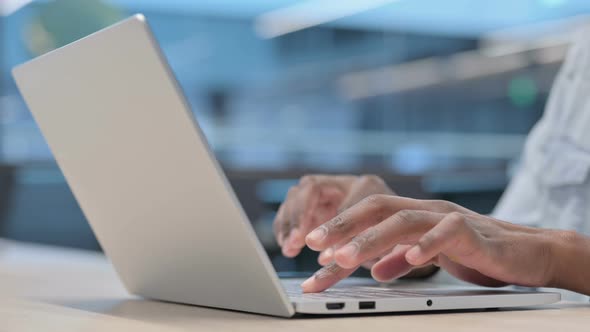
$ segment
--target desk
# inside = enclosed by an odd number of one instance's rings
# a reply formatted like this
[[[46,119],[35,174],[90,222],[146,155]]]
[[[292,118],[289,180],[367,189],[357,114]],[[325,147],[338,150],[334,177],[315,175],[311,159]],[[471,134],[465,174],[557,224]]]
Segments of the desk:
[[[146,300],[127,294],[107,259],[102,254],[73,250],[0,241],[0,332],[17,331],[169,331],[223,331],[227,330],[254,331],[355,331],[464,331],[578,331],[590,328],[590,303],[565,302],[536,309],[508,310],[481,312],[391,314],[385,315],[286,319]]]

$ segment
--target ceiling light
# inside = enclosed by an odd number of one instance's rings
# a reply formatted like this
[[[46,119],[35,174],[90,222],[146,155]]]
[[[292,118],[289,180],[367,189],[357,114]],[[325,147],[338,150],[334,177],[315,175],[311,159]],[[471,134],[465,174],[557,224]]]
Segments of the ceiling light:
[[[268,12],[261,15],[256,19],[255,26],[257,33],[264,38],[272,38],[326,23],[381,7],[385,5],[401,1],[402,0],[306,0],[293,5]]]
[[[0,1],[0,16],[7,16],[12,14],[29,3],[33,1],[31,0],[4,0]]]

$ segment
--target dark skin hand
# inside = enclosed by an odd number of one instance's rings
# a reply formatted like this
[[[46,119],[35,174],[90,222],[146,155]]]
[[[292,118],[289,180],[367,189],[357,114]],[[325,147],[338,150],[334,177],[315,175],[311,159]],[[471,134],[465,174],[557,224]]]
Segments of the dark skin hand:
[[[289,190],[286,200],[280,207],[274,222],[274,229],[275,235],[284,255],[288,257],[296,257],[305,245],[305,237],[310,231],[334,217],[340,212],[352,206],[368,196],[377,194],[396,195],[379,176],[371,175],[356,176],[350,175],[309,175],[301,178],[298,184]],[[417,267],[406,265],[406,269],[398,277],[406,276],[413,277],[426,277],[437,271],[430,263],[423,267]],[[318,257],[319,264],[325,266],[333,261],[333,252],[340,246],[337,244],[322,251]],[[361,263],[364,268],[370,269],[377,259]],[[409,247],[400,245],[392,250],[397,253]]]
[[[283,254],[288,257],[296,257],[305,245],[305,237],[310,231],[334,217],[340,212],[350,207],[369,195],[377,194],[395,195],[393,191],[379,178],[375,176],[355,176],[343,175],[339,176],[319,175],[301,177],[299,184],[290,188],[285,201],[278,210],[274,223],[274,231],[278,242],[282,249]],[[323,266],[332,260],[333,248],[329,248],[321,253],[318,260]]]
[[[333,200],[327,199],[325,214],[315,214],[318,206],[322,207],[321,193],[313,198],[291,194],[281,208],[284,217],[287,210],[298,221],[287,227],[281,224],[280,213],[274,224],[285,254],[295,256],[305,244],[314,250],[322,252],[332,248],[331,259],[321,270],[302,284],[303,292],[317,292],[325,290],[349,275],[365,263],[369,263],[373,277],[379,281],[391,280],[405,274],[414,268],[434,263],[459,279],[485,286],[500,286],[511,284],[527,286],[564,288],[590,295],[590,239],[573,232],[541,229],[515,225],[479,214],[452,203],[444,201],[418,200],[396,196],[392,193],[372,193],[347,207],[343,205],[334,208]],[[352,190],[326,175],[320,183],[328,182],[336,188],[344,188],[338,197],[349,197]],[[310,201],[314,209],[306,208],[297,213],[295,206],[308,206]],[[336,214],[324,223],[320,217],[328,216],[328,211]],[[380,182],[373,178],[373,184]],[[341,203],[347,200],[340,198]]]

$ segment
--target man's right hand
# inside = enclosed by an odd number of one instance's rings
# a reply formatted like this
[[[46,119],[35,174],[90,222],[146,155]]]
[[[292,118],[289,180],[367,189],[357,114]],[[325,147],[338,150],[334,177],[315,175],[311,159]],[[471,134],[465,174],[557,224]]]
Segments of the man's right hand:
[[[370,195],[379,194],[396,195],[379,176],[371,175],[356,176],[348,175],[308,175],[301,178],[298,184],[290,188],[286,198],[278,211],[273,224],[275,236],[283,254],[288,257],[296,257],[305,245],[305,237],[312,230],[335,217],[342,211],[352,206]],[[324,265],[332,261],[334,248],[329,248],[321,253],[318,259],[319,263]]]

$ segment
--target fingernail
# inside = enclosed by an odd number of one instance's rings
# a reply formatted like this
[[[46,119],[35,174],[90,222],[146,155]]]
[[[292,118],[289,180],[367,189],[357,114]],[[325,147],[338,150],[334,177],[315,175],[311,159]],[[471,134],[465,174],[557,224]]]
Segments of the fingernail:
[[[341,256],[342,255],[348,257],[353,257],[357,255],[359,251],[359,245],[352,243],[349,244],[338,250]]]
[[[306,236],[306,240],[311,240],[309,241],[317,242],[321,241],[327,236],[327,232],[325,228],[323,227],[319,227]]]
[[[420,249],[418,246],[414,246],[406,252],[406,259],[409,263],[416,262],[420,255]]]

